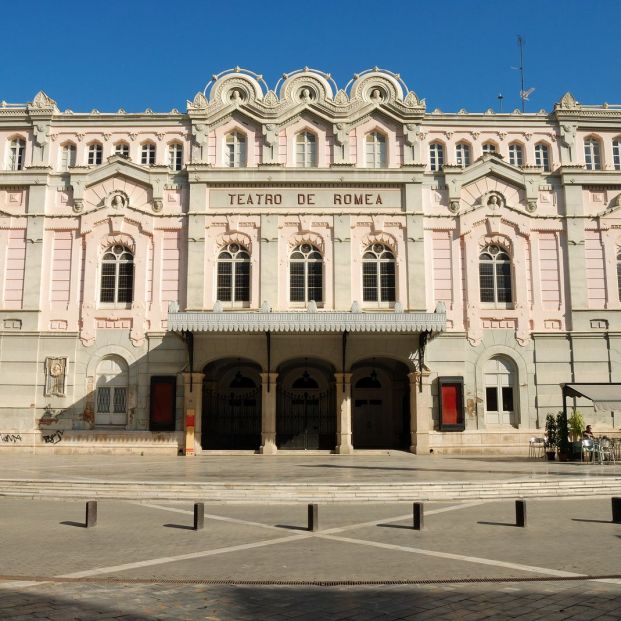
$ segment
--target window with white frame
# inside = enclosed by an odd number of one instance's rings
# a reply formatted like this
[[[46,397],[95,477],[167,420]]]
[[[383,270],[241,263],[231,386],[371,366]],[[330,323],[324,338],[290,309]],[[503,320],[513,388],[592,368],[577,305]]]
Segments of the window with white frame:
[[[589,138],[584,141],[585,166],[587,170],[601,170],[602,167],[601,162],[601,151],[600,142],[594,138]]]
[[[250,302],[250,256],[245,248],[239,244],[235,243],[229,243],[219,254],[217,260],[217,300],[224,302]]]
[[[247,145],[246,136],[240,132],[235,131],[226,135],[225,141],[224,164],[225,166],[234,168],[245,167],[247,163]]]
[[[103,146],[99,143],[95,142],[88,145],[88,165],[98,165],[102,164],[103,158]]]
[[[539,143],[535,145],[535,162],[536,166],[543,168],[544,171],[550,171],[550,166],[549,149],[547,145],[543,143]]]
[[[114,145],[114,154],[127,159],[129,158],[129,144],[123,142],[119,142]]]
[[[395,257],[392,251],[386,245],[379,243],[374,243],[365,250],[362,258],[363,302],[394,302],[396,298],[396,266]]]
[[[386,137],[379,132],[375,131],[366,135],[366,166],[370,168],[382,168],[386,167]]]
[[[444,148],[442,144],[437,142],[429,144],[429,151],[430,169],[435,172],[441,170],[444,164]]]
[[[523,149],[521,145],[516,143],[512,143],[514,144],[509,145],[509,163],[514,166],[523,166]]]
[[[296,139],[296,166],[307,168],[317,166],[317,139],[316,135],[308,131],[304,131],[297,134]]]
[[[96,397],[95,424],[103,426],[126,425],[127,421],[128,381],[128,367],[125,361],[119,356],[108,356],[100,361],[96,370]]]
[[[487,361],[484,370],[486,422],[493,424],[515,424],[515,392],[517,385],[517,374],[513,362],[504,356],[496,356]]]
[[[621,170],[621,139],[617,138],[612,141],[613,166],[615,170]]]
[[[183,146],[179,143],[171,143],[168,147],[168,166],[171,170],[176,171],[181,171],[183,164]]]
[[[466,143],[461,142],[457,144],[455,148],[456,164],[460,166],[465,167],[469,166],[471,162],[471,153],[470,146]]]
[[[156,161],[156,148],[155,144],[150,142],[142,143],[141,152],[141,164],[150,166],[155,165]]]
[[[9,143],[8,160],[8,170],[17,171],[24,169],[25,159],[25,141],[20,138],[15,138]]]
[[[491,142],[487,142],[482,145],[482,153],[485,154],[496,153],[496,145]]]
[[[511,304],[512,300],[511,260],[507,252],[500,246],[496,244],[489,244],[481,252],[479,258],[480,296],[481,302],[488,303]]]
[[[60,166],[61,170],[66,171],[70,168],[76,166],[76,157],[77,151],[76,146],[72,143],[67,143],[62,146],[61,155],[61,159]]]
[[[130,250],[120,244],[115,244],[107,249],[102,257],[101,270],[100,303],[129,304],[133,301],[134,257]]]
[[[309,243],[302,243],[293,250],[290,256],[289,271],[290,269],[290,302],[305,302],[314,301],[318,303],[323,302],[323,258],[320,252],[316,247]]]

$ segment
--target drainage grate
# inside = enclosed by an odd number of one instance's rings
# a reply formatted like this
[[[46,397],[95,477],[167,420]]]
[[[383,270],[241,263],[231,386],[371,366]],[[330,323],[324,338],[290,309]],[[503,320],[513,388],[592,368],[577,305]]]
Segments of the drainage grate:
[[[500,577],[424,579],[361,580],[280,580],[276,579],[256,580],[221,579],[188,579],[155,578],[143,579],[139,578],[89,577],[76,578],[18,575],[0,575],[0,582],[23,581],[31,582],[121,584],[164,584],[228,586],[309,586],[330,587],[353,586],[409,585],[492,583],[552,582],[583,581],[621,579],[621,574],[604,574],[600,575],[568,576],[564,577],[543,576],[535,577]]]

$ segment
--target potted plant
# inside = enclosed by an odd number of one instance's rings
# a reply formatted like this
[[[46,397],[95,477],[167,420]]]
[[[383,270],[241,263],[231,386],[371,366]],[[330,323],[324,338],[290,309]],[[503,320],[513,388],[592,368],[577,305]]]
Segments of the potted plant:
[[[586,428],[584,419],[580,411],[575,410],[568,419],[568,425],[571,443],[571,459],[581,459],[582,455],[582,442],[583,434]]]
[[[565,462],[569,460],[569,453],[570,449],[568,425],[568,419],[565,411],[562,411],[557,414],[556,420],[557,428],[557,443],[559,460]]]
[[[548,414],[546,418],[545,431],[546,438],[545,441],[546,456],[549,461],[553,461],[555,459],[557,444],[557,424],[556,417],[552,414]]]

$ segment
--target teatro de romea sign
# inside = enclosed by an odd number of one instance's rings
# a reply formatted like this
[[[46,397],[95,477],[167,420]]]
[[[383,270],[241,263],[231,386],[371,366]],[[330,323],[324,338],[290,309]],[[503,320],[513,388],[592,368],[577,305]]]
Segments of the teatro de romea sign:
[[[400,188],[375,190],[366,188],[361,189],[349,188],[277,188],[273,189],[237,188],[211,188],[210,193],[210,208],[248,207],[317,208],[367,207],[380,208],[401,208],[401,192]]]

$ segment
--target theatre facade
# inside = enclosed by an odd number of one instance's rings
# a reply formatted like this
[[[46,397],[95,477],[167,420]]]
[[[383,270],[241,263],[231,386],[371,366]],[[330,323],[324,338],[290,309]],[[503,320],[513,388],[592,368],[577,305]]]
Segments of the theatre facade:
[[[542,435],[546,416],[563,408],[562,382],[621,382],[621,106],[581,104],[568,92],[551,111],[504,113],[430,110],[396,73],[375,68],[358,74],[342,89],[327,74],[307,68],[284,75],[272,89],[252,71],[236,68],[216,76],[179,112],[65,112],[42,91],[29,103],[0,105],[0,451],[33,453],[124,452],[190,455],[247,451],[261,454],[403,450],[417,453],[516,454],[528,452],[528,438]],[[620,428],[619,412],[595,412],[589,400],[573,401],[599,433]]]

